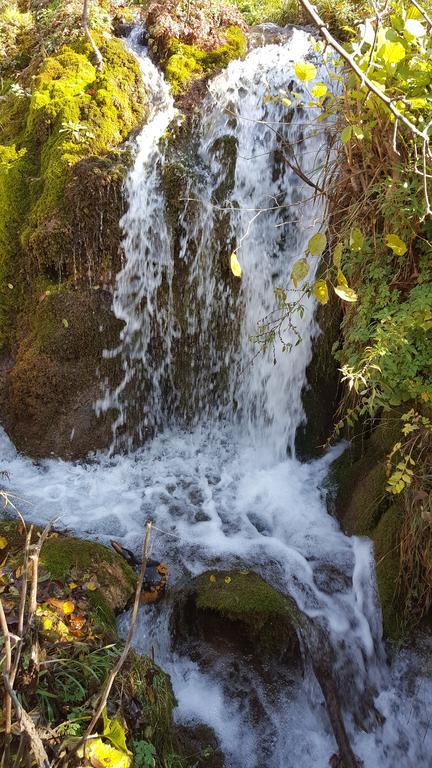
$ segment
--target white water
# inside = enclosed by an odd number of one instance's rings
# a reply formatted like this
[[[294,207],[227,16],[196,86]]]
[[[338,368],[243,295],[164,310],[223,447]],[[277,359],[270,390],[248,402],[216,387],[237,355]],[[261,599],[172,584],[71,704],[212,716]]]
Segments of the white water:
[[[152,553],[169,564],[172,582],[187,574],[197,574],[208,568],[251,567],[294,598],[304,613],[323,628],[335,658],[334,670],[353,747],[367,768],[428,767],[432,740],[427,724],[432,698],[430,681],[419,679],[414,688],[406,676],[407,662],[401,657],[390,674],[385,667],[380,640],[380,614],[376,603],[371,550],[368,541],[346,538],[326,511],[323,485],[332,456],[304,465],[292,456],[295,431],[303,417],[300,396],[315,330],[312,305],[306,301],[304,315],[297,319],[303,342],[286,355],[277,350],[278,365],[274,365],[272,349],[251,363],[250,335],[258,322],[273,306],[273,286],[288,286],[291,264],[302,255],[309,236],[319,228],[321,211],[310,202],[311,190],[276,161],[281,139],[260,120],[276,124],[285,141],[297,146],[303,169],[314,175],[320,159],[324,137],[312,135],[311,115],[297,110],[290,116],[280,103],[264,104],[264,96],[286,87],[294,77],[294,60],[303,57],[310,47],[305,33],[298,32],[285,46],[258,49],[214,80],[200,122],[196,162],[201,171],[184,192],[187,201],[181,219],[184,231],[179,253],[173,257],[173,234],[167,225],[159,176],[163,155],[157,144],[175,113],[165,83],[142,51],[138,50],[145,79],[159,99],[151,120],[138,139],[136,161],[127,183],[129,209],[124,218],[126,263],[118,278],[113,309],[126,323],[116,354],[121,356],[125,379],[114,393],[107,389],[100,407],[117,406],[119,416],[116,425],[136,441],[151,427],[165,426],[159,435],[129,455],[99,455],[87,463],[73,464],[55,460],[36,463],[17,455],[4,435],[2,463],[28,517],[38,521],[59,517],[63,525],[86,536],[118,539],[138,551],[146,520],[153,519],[156,529]],[[169,628],[170,601],[141,615],[136,640],[142,650],[154,647],[156,659],[171,674],[179,704],[177,716],[180,721],[205,721],[214,727],[231,768],[323,768],[336,749],[317,684],[309,671],[303,680],[277,666],[262,679],[242,659],[208,657],[205,671],[195,660],[171,651]],[[181,332],[174,316],[175,273],[180,262],[186,266],[185,296],[189,297],[183,332],[198,344],[190,364],[197,391],[198,423],[187,428],[178,401],[173,350]],[[217,262],[220,245],[214,233],[222,220],[228,246],[225,257],[235,243],[244,272],[238,297],[234,280]],[[237,158],[232,189],[215,209],[213,192],[223,178],[223,142],[227,136],[237,144]],[[353,719],[366,695],[373,695],[387,722],[366,733],[354,726]],[[215,336],[215,316],[220,311],[228,329],[225,345]],[[153,334],[162,338],[162,352],[153,358]],[[226,398],[217,393],[215,376],[226,381]],[[272,210],[256,215],[263,206]]]

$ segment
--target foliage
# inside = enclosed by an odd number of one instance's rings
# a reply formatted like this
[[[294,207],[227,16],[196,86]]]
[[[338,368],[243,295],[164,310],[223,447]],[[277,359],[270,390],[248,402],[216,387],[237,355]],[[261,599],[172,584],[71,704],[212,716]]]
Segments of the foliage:
[[[223,31],[225,42],[209,51],[204,50],[196,45],[190,45],[180,42],[177,38],[171,41],[168,51],[168,58],[165,65],[165,74],[174,94],[177,95],[183,92],[193,79],[212,75],[219,69],[225,67],[233,59],[243,56],[246,51],[246,39],[242,30],[237,27],[226,27]]]
[[[299,0],[232,0],[240,10],[249,24],[260,24],[266,22],[270,22],[281,25],[292,24],[304,24],[310,22]],[[336,3],[329,0],[317,0],[316,5],[321,15],[332,30],[340,36],[346,36],[349,28],[362,18],[366,2],[351,0],[341,0]]]

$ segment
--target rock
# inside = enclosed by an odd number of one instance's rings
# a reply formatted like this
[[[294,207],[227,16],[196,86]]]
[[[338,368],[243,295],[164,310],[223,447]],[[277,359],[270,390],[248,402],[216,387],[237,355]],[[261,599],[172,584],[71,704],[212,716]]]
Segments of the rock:
[[[96,627],[106,635],[107,640],[116,635],[116,627],[115,614],[125,609],[134,593],[137,577],[134,571],[125,560],[109,548],[93,541],[80,539],[52,531],[41,549],[40,564],[61,588],[72,580],[80,584],[96,576],[97,588],[88,591],[87,597],[89,602],[91,615]],[[20,523],[9,519],[0,519],[0,534],[8,540],[8,552],[14,552],[21,556],[23,550],[24,538]],[[37,528],[32,541],[37,541],[36,534],[41,530]]]
[[[299,459],[305,461],[319,457],[323,452],[323,447],[332,434],[335,414],[337,409],[339,398],[339,380],[338,367],[332,353],[332,348],[340,333],[339,327],[341,316],[340,309],[337,301],[332,298],[331,302],[325,306],[318,306],[316,318],[320,331],[313,341],[312,350],[312,358],[306,370],[306,384],[302,393],[302,399],[306,420],[297,430],[295,441],[296,454]]]
[[[175,727],[174,736],[174,742],[176,751],[186,756],[194,755],[194,766],[206,768],[224,768],[224,757],[218,747],[218,741],[212,729],[206,725],[186,726],[184,725]]]
[[[400,436],[401,422],[393,416],[387,420],[383,417],[376,428],[369,437],[359,437],[334,463],[330,472],[329,485],[332,491],[330,498],[331,511],[338,517],[346,533],[352,535],[364,535],[370,537],[374,544],[377,584],[382,608],[384,635],[393,639],[399,639],[403,629],[403,615],[406,598],[398,588],[400,568],[399,544],[403,517],[403,505],[399,498],[386,493],[387,480],[385,463],[387,455]]]
[[[299,644],[297,636],[298,611],[293,601],[278,592],[259,576],[251,571],[209,571],[196,578],[186,587],[181,590],[176,600],[173,617],[173,634],[176,642],[187,643],[190,638],[197,638],[213,645],[221,652],[232,650],[251,655],[258,660],[271,657],[297,660],[299,656]]]
[[[4,376],[4,384],[0,398],[0,412],[5,428],[18,450],[36,458],[55,455],[65,459],[84,458],[89,452],[108,447],[111,440],[111,413],[97,418],[93,405],[101,394],[100,379],[108,378],[114,382],[119,374],[116,361],[103,359],[103,349],[115,345],[121,325],[110,311],[111,297],[107,292],[88,289],[65,290],[46,291],[28,321],[26,329],[22,334],[14,362]]]

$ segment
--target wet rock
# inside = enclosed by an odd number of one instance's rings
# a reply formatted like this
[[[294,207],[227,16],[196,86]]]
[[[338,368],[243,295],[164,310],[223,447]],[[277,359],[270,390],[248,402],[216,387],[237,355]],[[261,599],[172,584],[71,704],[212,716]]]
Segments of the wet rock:
[[[299,613],[293,601],[278,592],[259,576],[251,571],[207,571],[180,590],[175,598],[173,617],[173,635],[176,643],[187,644],[192,637],[208,643],[222,653],[233,651],[248,655],[258,660],[269,658],[281,658],[294,661],[298,660],[300,652],[297,631],[299,623]]]
[[[106,448],[111,442],[111,413],[97,418],[93,405],[100,395],[99,376],[115,381],[119,374],[115,361],[103,359],[103,349],[115,345],[121,325],[111,312],[111,295],[105,291],[87,289],[47,291],[42,294],[38,305],[23,331],[14,362],[4,376],[4,386],[0,398],[0,414],[6,430],[18,449],[35,458],[55,455],[65,459],[78,459],[99,448]]]
[[[194,764],[197,768],[201,766],[207,768],[224,768],[224,758],[223,754],[219,749],[218,741],[212,729],[205,725],[188,726],[184,725],[175,727],[174,738],[174,744],[176,749],[181,755],[194,755]]]
[[[338,367],[332,353],[332,348],[339,335],[341,315],[338,303],[333,298],[330,304],[318,308],[316,318],[320,331],[312,343],[312,358],[306,370],[306,384],[302,393],[302,400],[306,418],[304,423],[297,430],[295,442],[296,454],[300,460],[307,461],[320,456],[323,452],[323,447],[332,434],[334,426],[334,419],[339,400],[339,378]]]

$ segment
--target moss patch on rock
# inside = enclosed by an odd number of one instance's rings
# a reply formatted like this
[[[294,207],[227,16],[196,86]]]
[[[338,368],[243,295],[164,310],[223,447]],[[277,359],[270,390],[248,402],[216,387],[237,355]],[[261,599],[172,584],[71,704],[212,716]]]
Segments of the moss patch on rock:
[[[252,653],[259,659],[274,655],[296,657],[299,653],[297,634],[299,623],[299,613],[293,601],[280,593],[258,575],[250,571],[209,571],[194,579],[183,606],[180,599],[175,621],[176,629],[179,635],[193,633],[216,645],[233,644],[243,652]]]
[[[349,449],[337,459],[332,468],[329,483],[336,491],[334,502],[335,512],[347,534],[354,535],[364,535],[370,537],[374,544],[377,584],[382,608],[384,632],[385,636],[394,639],[400,638],[403,631],[403,616],[405,599],[398,589],[400,568],[400,538],[403,519],[403,507],[401,502],[386,492],[387,480],[385,462],[388,453],[399,438],[401,426],[398,418],[393,417],[388,419],[382,418],[377,427],[365,441],[357,439]]]
[[[88,266],[87,254],[81,254],[83,243],[77,242],[73,232],[77,227],[77,210],[69,205],[70,199],[65,193],[76,166],[90,156],[103,157],[124,141],[145,117],[145,97],[138,63],[118,39],[100,40],[104,58],[104,71],[97,71],[91,62],[92,52],[87,42],[79,40],[71,46],[64,46],[44,61],[35,79],[30,96],[8,93],[7,107],[14,115],[12,132],[9,120],[0,119],[0,261],[1,291],[7,303],[4,314],[11,315],[14,301],[16,311],[22,308],[22,292],[28,293],[27,283],[41,273],[58,280],[67,277],[89,279],[89,269],[79,271],[80,260]],[[86,216],[83,210],[79,225],[85,228]],[[1,328],[7,338],[7,329]]]
[[[171,86],[174,95],[179,95],[188,87],[192,80],[211,76],[221,69],[227,66],[230,61],[245,55],[247,46],[244,32],[238,27],[232,26],[224,29],[223,34],[226,42],[209,51],[205,50],[196,45],[189,45],[176,39],[172,40],[169,47],[167,60],[164,66],[166,77]]]

